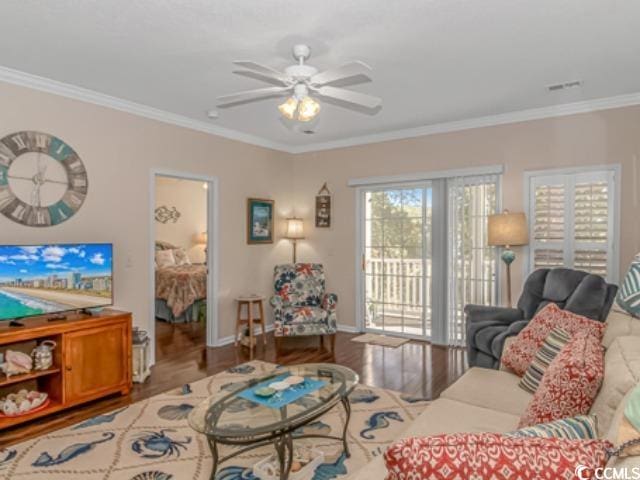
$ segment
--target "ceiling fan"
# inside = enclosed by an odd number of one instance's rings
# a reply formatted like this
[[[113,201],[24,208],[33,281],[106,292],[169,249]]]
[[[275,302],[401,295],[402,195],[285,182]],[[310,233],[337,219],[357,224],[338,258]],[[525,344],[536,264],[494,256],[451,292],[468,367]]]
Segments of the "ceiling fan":
[[[310,47],[303,44],[293,46],[293,56],[298,63],[287,67],[284,72],[250,61],[234,61],[235,64],[247,70],[232,72],[271,83],[276,86],[255,89],[218,97],[218,107],[228,107],[238,104],[278,96],[290,96],[287,100],[277,108],[286,119],[306,122],[311,121],[320,111],[320,105],[313,97],[327,98],[337,100],[339,105],[348,108],[365,109],[375,113],[382,103],[380,98],[331,85],[336,82],[350,79],[352,84],[371,80],[367,74],[373,70],[362,61],[354,61],[320,72],[315,67],[305,64],[311,53]]]

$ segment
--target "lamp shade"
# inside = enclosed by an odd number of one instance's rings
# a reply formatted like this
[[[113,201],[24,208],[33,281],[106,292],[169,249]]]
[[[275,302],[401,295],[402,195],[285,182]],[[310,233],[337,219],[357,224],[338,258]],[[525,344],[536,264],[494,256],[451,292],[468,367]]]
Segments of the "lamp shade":
[[[304,234],[303,221],[302,219],[293,217],[294,218],[287,218],[286,220],[287,224],[285,237],[289,239],[304,239]]]
[[[488,216],[488,245],[493,246],[511,246],[526,245],[528,242],[528,233],[526,217],[524,213],[511,213],[507,211],[503,213]]]
[[[202,245],[207,243],[207,232],[199,232],[201,233],[196,233],[193,238],[194,243],[197,245]]]

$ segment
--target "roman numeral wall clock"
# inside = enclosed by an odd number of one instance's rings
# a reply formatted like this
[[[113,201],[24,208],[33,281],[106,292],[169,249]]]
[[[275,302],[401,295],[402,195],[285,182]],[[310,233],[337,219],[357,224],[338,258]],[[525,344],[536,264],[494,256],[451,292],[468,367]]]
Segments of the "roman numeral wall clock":
[[[9,219],[21,224],[34,227],[46,227],[59,224],[69,219],[80,209],[88,193],[88,176],[83,163],[73,148],[55,136],[35,131],[22,131],[5,136],[0,141],[0,212]]]

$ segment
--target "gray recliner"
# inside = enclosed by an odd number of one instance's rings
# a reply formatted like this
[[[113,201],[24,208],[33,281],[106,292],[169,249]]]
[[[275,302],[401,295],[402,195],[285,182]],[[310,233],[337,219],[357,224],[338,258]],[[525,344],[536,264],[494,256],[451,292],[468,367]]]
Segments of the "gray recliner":
[[[532,273],[525,282],[522,294],[517,304],[517,308],[510,308],[476,305],[469,305],[465,307],[468,356],[469,365],[495,369],[499,368],[500,359],[506,338],[517,335],[535,315],[538,311],[551,302],[555,303],[561,308],[598,321],[605,321],[616,295],[618,287],[608,283],[600,276],[581,271],[561,268],[540,269]]]

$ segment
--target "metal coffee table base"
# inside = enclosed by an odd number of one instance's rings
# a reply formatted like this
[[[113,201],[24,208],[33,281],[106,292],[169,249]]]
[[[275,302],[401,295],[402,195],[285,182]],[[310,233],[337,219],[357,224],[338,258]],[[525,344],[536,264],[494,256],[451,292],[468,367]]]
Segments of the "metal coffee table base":
[[[287,480],[290,472],[293,456],[293,442],[294,436],[291,430],[285,431],[277,431],[265,439],[258,441],[254,441],[247,439],[236,438],[232,439],[225,438],[219,439],[212,436],[207,436],[208,443],[212,454],[213,462],[212,471],[210,476],[210,480],[215,480],[218,467],[221,463],[246,452],[269,444],[273,444],[276,451],[276,455],[280,466],[280,480]],[[326,435],[315,434],[301,435],[296,435],[294,439],[311,438],[321,438],[342,441],[343,445],[343,450],[347,458],[350,457],[350,453],[347,440],[347,433],[351,415],[351,407],[348,397],[342,397],[341,402],[346,414],[342,435],[341,437]],[[238,446],[250,444],[251,444],[220,459],[217,444]],[[330,409],[307,420],[307,422],[297,427],[304,426],[329,411]]]

